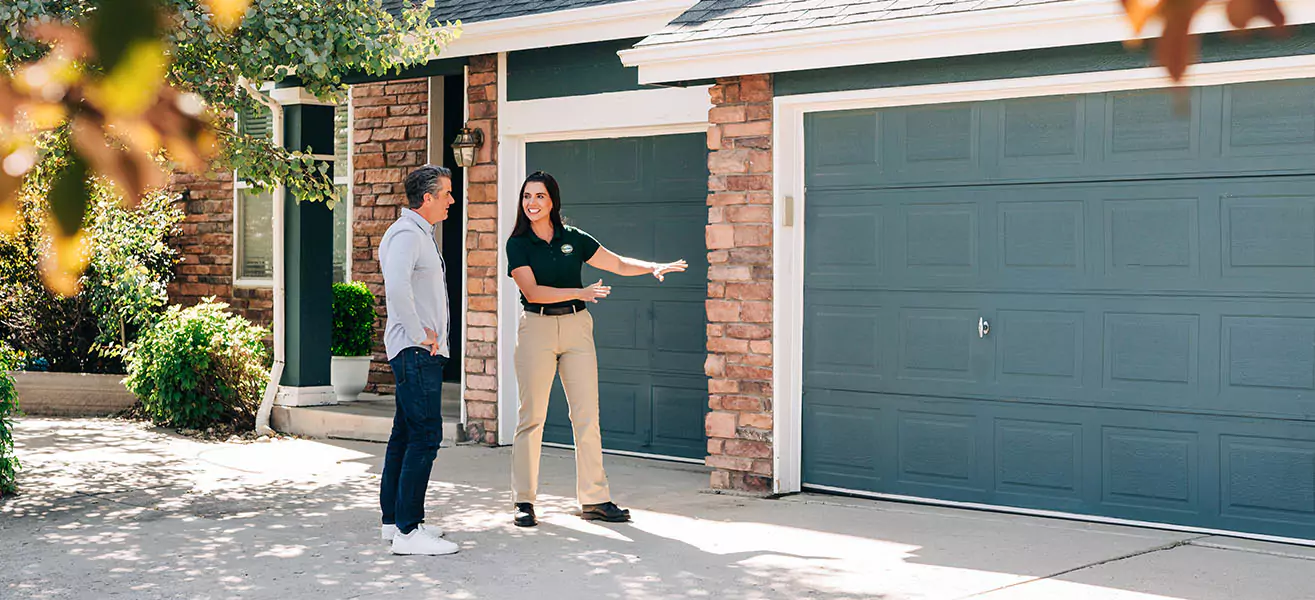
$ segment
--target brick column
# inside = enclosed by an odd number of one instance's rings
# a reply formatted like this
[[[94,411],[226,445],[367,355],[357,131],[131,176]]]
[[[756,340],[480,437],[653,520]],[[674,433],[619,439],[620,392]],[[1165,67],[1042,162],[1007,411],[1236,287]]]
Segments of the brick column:
[[[772,82],[770,74],[719,79],[710,92],[713,106],[709,114],[709,218],[706,236],[710,264],[707,307],[708,317],[708,356],[705,367],[709,376],[710,410],[705,424],[709,439],[707,464],[716,469],[711,476],[711,488],[771,492],[773,471],[772,340],[773,326],[772,219]]]
[[[376,329],[369,390],[381,393],[393,393],[394,381],[387,362],[382,333],[386,322],[386,300],[381,269],[378,261],[377,250],[386,230],[398,217],[406,202],[404,179],[414,169],[426,163],[428,143],[428,83],[426,78],[359,85],[353,87],[354,130],[353,135],[354,150],[353,159],[354,195],[352,280],[365,282],[376,298]]]
[[[498,202],[497,132],[498,86],[497,55],[471,56],[467,83],[470,126],[483,131],[484,142],[479,150],[476,165],[467,170],[467,280],[468,300],[465,363],[466,382],[465,389],[467,439],[492,445],[497,443],[497,359],[498,257],[500,246],[497,230]]]

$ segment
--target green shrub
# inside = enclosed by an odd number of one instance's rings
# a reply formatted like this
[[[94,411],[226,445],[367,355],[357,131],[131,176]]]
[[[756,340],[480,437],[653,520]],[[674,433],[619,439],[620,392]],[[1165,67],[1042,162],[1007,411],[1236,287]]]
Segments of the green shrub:
[[[14,451],[12,432],[12,416],[18,412],[18,398],[14,381],[7,372],[18,367],[17,361],[21,359],[20,355],[6,344],[0,341],[0,498],[16,492],[16,475],[20,466]]]
[[[342,357],[365,356],[371,353],[375,319],[375,298],[366,286],[361,282],[333,283],[333,296],[332,311],[333,317],[332,340],[332,355]]]
[[[89,240],[88,267],[80,280],[81,292],[71,297],[57,297],[43,286],[38,268],[50,242],[43,229],[49,217],[45,190],[33,183],[20,191],[18,230],[0,236],[0,328],[0,339],[25,352],[32,364],[57,372],[123,373],[122,353],[139,331],[154,322],[167,306],[167,287],[178,259],[177,252],[166,243],[185,216],[172,192],[158,191],[147,194],[134,209],[121,206],[117,192],[101,182],[93,182],[90,211],[85,230]]]
[[[207,298],[203,303],[187,308],[172,305],[157,323],[144,331],[127,353],[128,373],[125,383],[136,394],[152,421],[160,425],[184,428],[197,428],[227,424],[246,429],[254,425],[254,416],[267,380],[267,349],[263,342],[267,330],[225,310],[229,305]]]

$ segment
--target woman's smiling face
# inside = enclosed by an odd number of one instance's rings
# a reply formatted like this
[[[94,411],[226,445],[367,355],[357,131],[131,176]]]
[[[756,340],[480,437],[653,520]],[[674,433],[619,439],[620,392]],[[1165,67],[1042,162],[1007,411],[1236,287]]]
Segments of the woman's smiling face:
[[[552,207],[552,200],[545,185],[541,182],[533,181],[525,184],[522,200],[523,211],[532,224],[549,218]]]

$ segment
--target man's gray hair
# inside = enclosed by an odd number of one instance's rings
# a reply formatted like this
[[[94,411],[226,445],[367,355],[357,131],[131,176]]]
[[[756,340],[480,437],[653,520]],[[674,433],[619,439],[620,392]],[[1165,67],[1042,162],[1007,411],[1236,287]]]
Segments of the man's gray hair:
[[[434,192],[438,184],[439,179],[446,178],[451,181],[452,172],[448,168],[435,165],[425,165],[410,173],[406,178],[404,183],[408,202],[408,207],[414,210],[420,208],[424,201],[424,194]]]

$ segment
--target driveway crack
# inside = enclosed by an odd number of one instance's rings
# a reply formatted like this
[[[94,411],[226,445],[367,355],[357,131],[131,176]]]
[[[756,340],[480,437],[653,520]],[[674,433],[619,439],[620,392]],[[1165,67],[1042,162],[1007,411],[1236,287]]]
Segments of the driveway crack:
[[[1001,591],[1030,584],[1035,582],[1058,578],[1077,572],[1118,562],[1191,545],[1195,542],[1210,537],[1209,535],[1202,535],[1196,537],[1185,539],[1087,564],[1046,575],[1033,578],[1007,585],[959,597],[954,600],[967,600],[973,598],[977,598]]]

